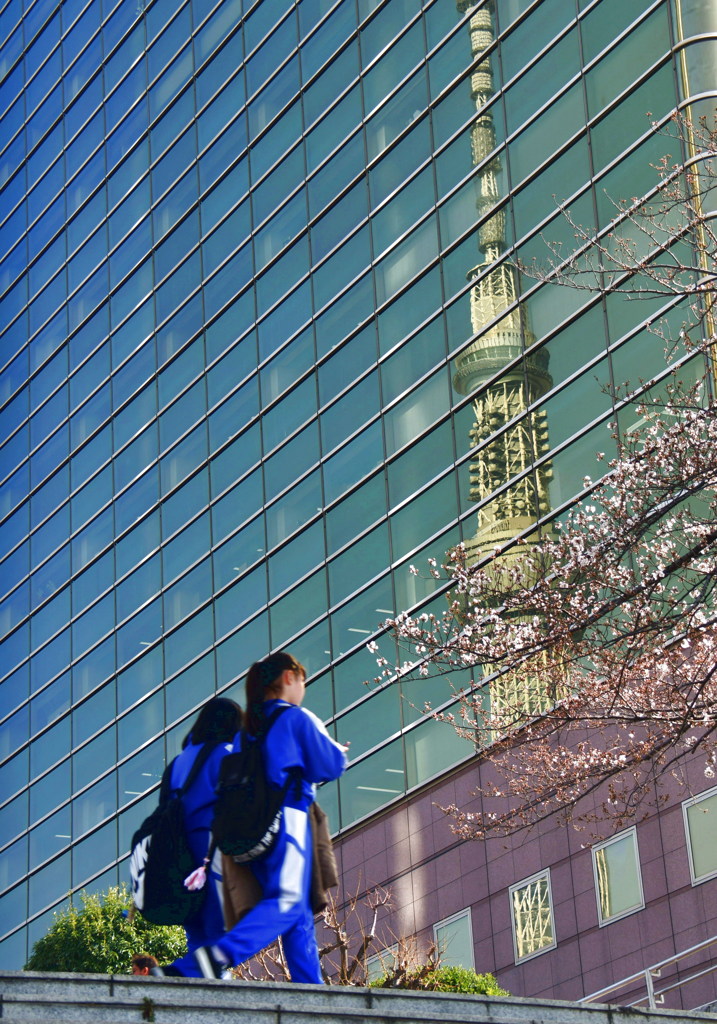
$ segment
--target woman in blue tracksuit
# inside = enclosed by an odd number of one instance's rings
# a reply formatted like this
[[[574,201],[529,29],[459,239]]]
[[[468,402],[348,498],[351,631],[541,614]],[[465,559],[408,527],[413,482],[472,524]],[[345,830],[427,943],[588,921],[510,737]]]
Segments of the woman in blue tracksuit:
[[[305,689],[305,670],[291,655],[281,652],[251,666],[246,681],[247,704],[245,722],[246,732],[261,738],[263,725],[276,706],[288,708],[275,721],[265,739],[264,758],[268,780],[274,787],[281,788],[292,769],[299,769],[300,781],[288,789],[278,839],[267,855],[249,863],[262,889],[264,898],[227,933],[219,926],[211,939],[161,971],[165,974],[218,978],[226,968],[244,962],[280,936],[292,980],[296,982],[322,983],[310,893],[312,861],[311,834],[308,819],[308,809],[315,796],[315,784],[338,778],[346,766],[346,748],[332,739],[319,719],[311,712],[301,707]]]
[[[218,697],[210,700],[204,705],[196,721],[183,741],[183,749],[171,764],[170,785],[173,790],[183,786],[197,757],[206,743],[213,747],[198,775],[183,798],[187,836],[190,847],[199,866],[207,854],[221,760],[232,750],[232,742],[242,723],[242,710],[233,700]],[[189,951],[202,946],[224,928],[222,893],[221,859],[216,855],[207,871],[207,894],[199,912],[185,925]]]

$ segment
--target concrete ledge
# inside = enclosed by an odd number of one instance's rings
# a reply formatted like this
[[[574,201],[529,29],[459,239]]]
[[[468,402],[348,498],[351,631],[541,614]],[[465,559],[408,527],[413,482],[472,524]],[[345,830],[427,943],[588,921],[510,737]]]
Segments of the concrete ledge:
[[[681,1021],[715,1023],[715,1015],[703,1012],[633,1009],[593,1004],[584,1006],[553,1000],[477,996],[291,984],[208,981],[197,979],[165,979],[99,975],[0,971],[0,1015],[3,1024],[87,1024],[125,1024],[152,1020],[157,1024],[241,1024],[308,1024],[308,1018],[325,1018],[333,1024],[406,1024],[420,1021],[424,1024],[582,1024],[664,1024]]]

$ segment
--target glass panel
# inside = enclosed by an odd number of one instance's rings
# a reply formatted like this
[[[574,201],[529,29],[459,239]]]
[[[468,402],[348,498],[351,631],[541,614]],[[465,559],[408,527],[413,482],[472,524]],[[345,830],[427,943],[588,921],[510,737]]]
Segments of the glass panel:
[[[283,491],[295,480],[319,461],[320,452],[318,423],[314,421],[305,428],[294,438],[282,447],[264,463],[266,496],[267,503]]]
[[[365,109],[371,111],[407,76],[417,63],[424,46],[423,27],[419,19],[363,76]],[[370,55],[366,53],[366,41],[367,33],[381,22],[384,14],[389,14],[392,18],[396,18],[396,28],[403,28],[408,18],[402,16],[402,6],[413,7],[408,17],[415,12],[415,7],[404,0],[393,0],[393,2],[384,6],[381,16],[369,23],[368,27],[361,32],[361,40],[362,58],[365,64]],[[406,123],[410,123],[426,104],[426,97],[412,112]],[[386,37],[375,42],[380,47],[386,46]]]
[[[510,893],[516,962],[555,946],[550,889],[549,872],[511,887]]]
[[[440,955],[441,966],[445,967],[456,966],[474,969],[474,955],[470,911],[466,911],[450,920],[434,925],[434,940]]]
[[[162,732],[165,723],[164,710],[164,690],[159,690],[126,715],[122,719],[117,735],[118,739],[118,759],[123,759],[143,744],[147,738],[153,737]]]
[[[328,512],[325,519],[328,552],[330,556],[367,527],[383,516],[385,507],[385,478],[382,471],[367,481],[348,497]]]
[[[69,804],[30,832],[30,870],[69,845],[71,838],[71,810]]]
[[[101,821],[114,813],[117,807],[116,774],[113,772],[94,784],[80,795],[75,798],[72,803],[73,823],[73,835],[78,836],[84,834]]]
[[[416,438],[433,422],[440,418],[448,409],[450,401],[446,369],[440,370],[399,403],[386,412],[385,419],[387,454],[391,454],[410,442],[415,442]]]
[[[368,123],[366,130],[369,160],[373,159],[388,147],[427,105],[427,83],[426,68],[421,68],[402,86],[392,99],[381,107]],[[470,108],[470,98],[468,94],[466,103]]]
[[[69,756],[65,761],[47,775],[33,784],[30,788],[30,822],[35,821],[57,807],[58,804],[71,795],[71,764]]]
[[[54,901],[54,894],[61,893],[67,893],[71,888],[70,868],[71,864],[69,852],[62,855],[54,861],[31,877],[29,883],[29,898],[28,911],[31,916]]]
[[[596,173],[623,152],[627,141],[639,138],[650,130],[650,120],[657,120],[676,102],[674,78],[671,66],[666,63],[647,80],[629,93],[627,97],[606,117],[593,127],[591,134],[592,152]],[[604,184],[597,189],[599,197],[605,187],[609,198],[613,201],[610,205],[614,217],[614,202],[626,196],[642,195],[643,191],[632,173],[627,190],[623,191]],[[648,154],[633,154],[633,170],[637,171],[637,164],[643,161],[642,174],[648,179],[648,187],[655,185],[655,174]],[[660,144],[660,153],[652,162],[656,164],[665,151],[665,141],[654,135],[650,139],[650,145]],[[650,118],[645,115],[647,110],[651,111]]]
[[[325,501],[327,506],[366,475],[379,466],[383,459],[383,445],[381,424],[377,421],[366,428],[355,438],[324,463],[323,469],[324,475]]]
[[[250,664],[265,657],[267,651],[271,649],[268,626],[269,613],[265,612],[254,618],[246,627],[240,629],[216,647],[217,661],[217,687],[233,681],[242,680]],[[243,688],[236,699],[243,704]]]
[[[259,325],[259,357],[262,361],[283,348],[285,341],[294,336],[296,332],[311,317],[311,288],[308,278],[283,299]]]
[[[349,182],[353,181],[365,164],[365,158],[362,132],[356,132],[318,173],[312,176],[308,183],[309,208],[311,217],[315,217]]]
[[[402,745],[400,738],[376,752],[373,756],[357,764],[350,766],[339,781],[342,823],[346,825],[366,815],[399,796],[405,792],[405,775]]]
[[[72,755],[73,789],[80,790],[89,780],[117,764],[116,727],[113,725]]]
[[[639,909],[644,905],[640,873],[636,833],[631,831],[603,845],[593,848],[593,859],[598,895],[598,907],[602,923],[632,911]]]
[[[475,753],[475,748],[469,740],[458,738],[452,725],[429,719],[405,735],[406,761],[407,768],[406,783],[409,788],[421,784]]]
[[[526,53],[538,53],[561,29],[575,17],[575,9],[573,4],[540,3],[530,13],[503,41],[501,49],[502,62],[506,81],[522,69],[525,63]],[[529,6],[530,0],[505,0],[498,8],[501,32],[505,32],[508,26]]]
[[[271,550],[297,529],[321,511],[323,502],[321,490],[321,472],[317,469],[295,486],[277,502],[267,509],[266,514],[268,546]]]
[[[265,451],[270,451],[280,444],[304,422],[315,415],[316,401],[316,384],[313,372],[309,377],[296,386],[269,411],[265,413],[262,422],[263,439]]]
[[[366,696],[366,685],[367,681],[372,689],[376,688],[374,681],[378,671],[376,659],[380,656],[393,660],[396,656],[396,646],[393,639],[384,634],[376,638],[378,650],[370,653],[362,643],[348,658],[333,665],[333,673],[336,707],[337,711],[352,706]],[[381,616],[393,615],[392,604],[376,600],[373,609],[374,614]],[[375,590],[374,597],[380,597],[379,589],[371,588]],[[336,650],[335,657],[341,656]],[[336,618],[334,614],[333,619],[335,624]]]
[[[317,356],[322,357],[338,347],[344,339],[372,315],[373,297],[372,275],[368,272],[362,279],[356,282],[327,310],[316,321]],[[339,392],[366,367],[376,360],[375,329],[368,325],[354,336],[341,353],[319,367],[319,380],[321,403],[325,402]],[[335,387],[331,383],[332,379],[336,381]]]
[[[376,746],[390,736],[398,732],[401,726],[400,697],[398,687],[390,685],[384,689],[373,693],[371,697],[339,719],[336,725],[337,734],[351,740],[350,756],[353,761],[371,748]],[[403,775],[399,780],[403,785]]]
[[[390,463],[388,467],[389,496],[391,506],[395,507],[435,476],[438,471],[453,460],[453,439],[450,421],[445,421],[408,449],[397,459]]]
[[[669,32],[666,6],[662,5],[617,46],[613,46],[602,60],[587,73],[586,78],[587,101],[591,118],[595,115],[632,83],[639,72],[659,55],[669,49]],[[582,24],[582,35],[586,61],[614,39],[621,27],[632,19],[636,13],[635,9],[613,0],[598,5],[587,15]]]
[[[164,690],[166,700],[167,718],[168,722],[172,723],[200,705],[214,694],[214,654],[207,654],[193,665],[165,685]],[[158,730],[163,726],[160,720],[157,724]],[[141,710],[146,706],[142,705]]]
[[[128,802],[127,797],[132,798],[142,794],[157,784],[160,780],[164,765],[164,738],[161,737],[150,744],[124,764],[120,765],[117,772],[121,805]],[[104,804],[96,814],[95,821],[100,820],[104,817]],[[111,812],[117,807],[116,797],[113,791]]]
[[[367,581],[381,572],[390,561],[388,542],[388,529],[385,523],[378,527],[332,561],[329,567],[329,577],[332,605],[337,604],[351,593],[357,590]]]
[[[111,821],[81,842],[72,847],[72,864],[73,886],[79,886],[86,882],[101,869],[116,859],[118,853],[117,844],[117,821]]]
[[[361,180],[352,188],[311,227],[312,261],[317,263],[348,235],[368,214],[368,196],[365,180]]]
[[[390,577],[388,575],[362,591],[331,615],[334,654],[338,656],[353,649],[358,644],[363,645],[370,634],[378,629],[385,618],[385,610],[393,607],[394,599]],[[361,689],[361,683],[354,678],[353,683],[357,689]],[[354,692],[351,703],[359,696]],[[368,670],[372,678],[376,670]],[[348,702],[339,703],[337,698],[338,707]]]
[[[426,537],[430,536],[450,524],[458,516],[458,498],[455,477],[453,473],[439,481],[392,516],[391,521],[392,555],[394,560],[400,559],[413,550],[423,545]]]
[[[254,237],[255,270],[257,274],[288,244],[304,229],[307,220],[305,190],[300,190]]]
[[[438,581],[428,574],[414,575],[410,570],[410,564],[425,566],[429,558],[435,558],[439,563],[443,560],[445,553],[461,539],[458,526],[454,526],[420,550],[415,552],[402,564],[395,567],[394,572],[395,600],[397,609],[407,609],[422,602],[432,594],[438,585]]]
[[[365,225],[314,272],[313,281],[316,308],[320,308],[330,302],[337,293],[359,276],[361,272],[370,262],[370,238],[369,227]]]
[[[207,558],[170,588],[164,591],[164,623],[165,629],[170,629],[191,612],[194,608],[203,603],[209,598],[212,592],[211,560]]]
[[[336,7],[334,12],[303,46],[301,52],[302,76],[305,82],[318,71],[339,48],[355,27],[355,14],[352,3],[344,2]],[[306,20],[302,13],[309,5],[305,1],[299,8],[300,24]],[[357,62],[357,49],[354,43],[352,57],[353,61]],[[354,75],[358,64],[354,63]],[[344,72],[345,80],[350,77]]]
[[[271,630],[271,648],[276,649],[289,638],[326,613],[328,602],[325,569],[319,569],[315,574],[277,602],[270,608]]]
[[[296,141],[301,132],[301,104],[299,99],[295,99],[286,108],[280,117],[260,139],[252,144],[250,167],[253,181],[256,181],[273,166]],[[290,96],[298,91],[298,58],[293,58],[277,77],[265,87],[249,108],[249,122],[250,134],[253,139],[286,103]]]
[[[265,568],[260,566],[234,584],[215,600],[215,631],[218,639],[234,631],[238,625],[260,610],[267,602],[267,585]]]
[[[717,792],[711,792],[689,804],[683,805],[694,881],[702,881],[717,874]]]
[[[393,297],[400,290],[429,263],[438,255],[438,235],[436,219],[434,214],[425,222],[413,230],[409,237],[402,242],[382,259],[376,268],[377,302],[382,303]]]
[[[30,748],[31,752],[30,769],[32,777],[40,774],[52,765],[61,760],[71,748],[71,717],[67,716],[42,735],[41,739],[33,743]],[[8,782],[8,789],[11,790],[11,782]]]
[[[532,113],[554,97],[566,83],[580,71],[580,54],[577,28],[574,28],[564,36],[536,63],[526,72],[506,92],[506,104],[508,131],[513,132],[526,122]]]
[[[429,69],[431,98],[435,99],[448,84],[472,62],[471,35],[464,29],[458,28],[449,39],[445,41],[438,52],[432,55],[429,62]],[[433,44],[432,39],[452,28],[456,28],[455,17],[450,10],[451,5],[434,3],[425,14],[429,49]]]
[[[343,51],[326,66],[318,78],[305,90],[302,98],[303,102],[305,123],[310,126],[326,111],[326,98],[339,96],[349,84],[357,77],[359,69],[358,46],[354,40]],[[355,121],[353,115],[348,121],[345,127],[353,126]],[[357,113],[357,107],[352,103],[352,110]],[[357,101],[359,95],[354,94]]]
[[[28,793],[26,789],[21,795],[7,803],[0,811],[0,828],[5,843],[26,830],[29,821],[28,804]]]
[[[30,706],[30,721],[32,733],[36,733],[69,709],[70,703],[70,675],[66,673],[32,699]]]
[[[163,677],[162,654],[161,648],[157,647],[147,652],[130,667],[118,676],[117,684],[118,712],[121,713],[143,697],[156,687],[160,685]]]
[[[265,549],[264,518],[260,515],[218,547],[212,555],[214,574],[214,588],[218,590],[245,572],[249,567],[263,556]]]
[[[551,460],[553,475],[550,487],[551,505],[556,507],[573,497],[583,489],[586,475],[597,480],[604,472],[604,467],[616,454],[614,442],[607,422],[603,422],[575,441]],[[602,458],[598,461],[598,453],[602,454]]]
[[[557,100],[511,143],[508,153],[512,181],[517,184],[527,177],[541,164],[560,148],[573,135],[584,128],[585,118],[582,85],[578,82]]]
[[[310,327],[300,333],[287,345],[261,370],[260,377],[261,397],[262,405],[266,406],[284,392],[315,363],[313,327]]]
[[[344,441],[346,437],[353,433],[364,423],[378,414],[380,410],[379,380],[377,371],[373,371],[342,398],[323,412],[320,417],[321,433],[324,452],[329,452]]]

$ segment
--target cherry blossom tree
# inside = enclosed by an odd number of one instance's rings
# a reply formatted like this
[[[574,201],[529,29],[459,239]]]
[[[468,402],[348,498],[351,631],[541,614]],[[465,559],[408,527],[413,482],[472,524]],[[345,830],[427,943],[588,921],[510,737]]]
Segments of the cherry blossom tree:
[[[467,808],[447,807],[454,831],[469,839],[512,835],[553,815],[558,822],[600,831],[608,820],[614,828],[651,812],[674,779],[686,786],[686,768],[697,760],[708,779],[717,771],[717,645],[715,591],[717,576],[717,405],[713,392],[717,236],[712,218],[717,209],[716,126],[677,115],[662,131],[680,154],[676,162],[668,156],[656,167],[656,185],[648,196],[616,203],[610,225],[599,233],[572,222],[577,248],[566,256],[554,245],[548,267],[520,268],[548,284],[624,295],[629,302],[656,296],[681,310],[682,325],[672,334],[667,319],[650,325],[668,360],[660,377],[614,388],[616,458],[603,462],[605,473],[597,483],[586,478],[584,496],[565,517],[500,549],[479,553],[460,546],[428,569],[447,593],[445,609],[400,615],[386,622],[407,658],[399,668],[379,659],[381,677],[449,675],[458,678],[451,707],[436,699],[426,710],[476,744],[476,801]]]

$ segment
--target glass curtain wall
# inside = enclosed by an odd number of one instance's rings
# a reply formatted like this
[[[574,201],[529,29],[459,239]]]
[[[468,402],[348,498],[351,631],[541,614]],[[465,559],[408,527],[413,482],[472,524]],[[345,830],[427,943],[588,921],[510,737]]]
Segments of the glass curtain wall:
[[[309,668],[307,704],[352,746],[352,765],[343,779],[321,793],[335,829],[345,828],[472,754],[471,748],[419,713],[429,693],[418,684],[366,687],[377,668],[365,645],[372,637],[389,660],[396,655],[378,627],[387,615],[434,600],[433,583],[407,571],[488,530],[524,531],[560,513],[574,498],[598,451],[609,451],[610,399],[600,384],[651,374],[663,353],[643,325],[654,309],[539,284],[518,274],[516,262],[545,257],[543,237],[571,242],[553,197],[568,201],[577,221],[604,226],[613,214],[612,200],[648,189],[665,144],[650,129],[677,105],[685,79],[677,7],[666,0],[500,0],[333,0],[197,2],[9,0],[0,8],[0,446],[0,948],[5,966],[20,966],[70,892],[102,889],[124,878],[128,839],[153,802],[164,763],[175,754],[198,706],[217,691],[238,698],[247,665],[270,650],[289,647]],[[485,474],[487,451],[502,452],[500,475]],[[500,413],[486,434],[476,418],[489,405]]]

